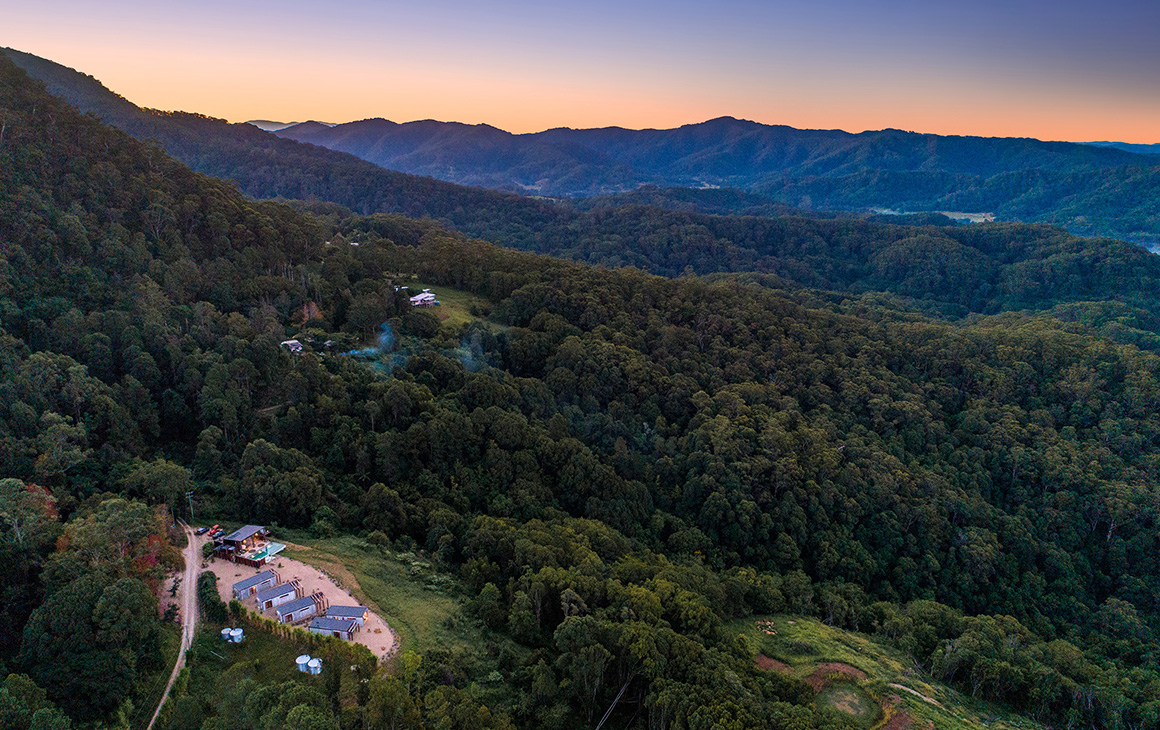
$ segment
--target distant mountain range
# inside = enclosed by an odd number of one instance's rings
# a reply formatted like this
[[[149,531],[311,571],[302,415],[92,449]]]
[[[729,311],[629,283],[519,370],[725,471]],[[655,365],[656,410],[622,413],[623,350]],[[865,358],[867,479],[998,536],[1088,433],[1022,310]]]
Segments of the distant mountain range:
[[[1160,154],[1160,143],[1148,144],[1138,144],[1108,141],[1098,141],[1086,143],[1093,146],[1114,148],[1139,154],[1148,154],[1155,155]]]
[[[299,124],[299,122],[280,122],[268,120],[250,120],[245,123],[255,126],[264,131],[271,132],[277,131],[285,128]]]
[[[945,136],[888,130],[855,134],[831,130],[800,130],[725,117],[669,130],[557,129],[531,134],[512,134],[491,126],[425,121],[400,124],[379,118],[331,126],[308,122],[278,130],[278,136],[346,152],[387,168],[462,183],[549,197],[606,195],[632,191],[647,185],[693,189],[732,188],[801,210],[985,213],[1002,220],[1052,223],[1084,235],[1107,235],[1154,246],[1160,243],[1160,156],[1108,146],[1009,138]]]
[[[246,123],[254,126],[267,132],[273,132],[280,131],[286,128],[303,124],[299,122],[281,122],[269,120],[248,120]],[[329,127],[335,126],[334,124],[321,122],[311,122],[311,124],[319,124]]]
[[[561,224],[569,216],[558,207],[526,196],[600,198],[602,207],[642,203],[696,213],[782,215],[787,210],[868,213],[885,210],[902,213],[993,214],[998,220],[1052,223],[1084,235],[1106,235],[1153,246],[1160,242],[1160,157],[1107,146],[1018,139],[937,136],[890,130],[857,134],[766,125],[726,117],[670,130],[558,129],[518,136],[490,126],[424,121],[400,124],[380,119],[334,125],[313,121],[294,124],[270,134],[261,129],[281,124],[266,119],[239,125],[197,114],[140,109],[83,73],[28,54],[6,49],[12,60],[66,101],[140,138],[156,140],[171,154],[200,172],[234,180],[247,195],[336,202],[360,213],[387,212],[435,218],[462,231],[507,244],[544,250],[543,225]]]
[[[171,155],[199,172],[234,181],[244,193],[256,198],[281,198],[336,203],[362,214],[397,213],[416,218],[433,218],[462,231],[500,242],[532,240],[535,229],[559,215],[555,205],[500,191],[466,187],[438,180],[391,171],[348,154],[275,136],[250,123],[233,124],[199,114],[142,109],[104,86],[93,77],[45,59],[11,49],[0,49],[18,66],[45,85],[50,93],[140,139],[156,141]]]
[[[279,136],[347,152],[390,169],[462,183],[551,195],[587,195],[629,190],[644,184],[686,187],[730,187],[755,191],[790,179],[841,178],[872,170],[885,173],[987,177],[1018,170],[1064,173],[1096,168],[1156,164],[1157,160],[1120,149],[1028,139],[945,136],[888,130],[856,134],[835,130],[803,130],[724,117],[668,130],[590,129],[555,129],[532,134],[512,134],[491,126],[429,121],[397,123],[383,119],[371,119],[330,126],[309,121],[277,130]]]

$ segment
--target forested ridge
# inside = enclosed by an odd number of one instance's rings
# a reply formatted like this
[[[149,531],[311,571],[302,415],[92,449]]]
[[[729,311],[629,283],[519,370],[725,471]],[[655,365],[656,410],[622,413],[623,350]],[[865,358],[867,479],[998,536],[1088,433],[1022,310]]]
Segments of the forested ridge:
[[[870,220],[808,216],[735,191],[643,190],[630,194],[559,205],[387,171],[348,155],[279,139],[245,124],[231,124],[197,115],[141,110],[110,92],[93,79],[34,56],[7,51],[47,81],[55,93],[142,138],[158,140],[168,152],[204,173],[236,181],[242,191],[259,198],[278,197],[330,201],[360,213],[389,212],[432,218],[470,234],[510,246],[607,266],[634,266],[666,276],[749,271],[771,276],[749,278],[781,287],[808,287],[848,292],[885,291],[915,300],[915,305],[951,315],[1053,306],[1057,302],[1089,301],[1122,303],[1111,311],[1105,304],[1083,318],[1104,329],[1127,333],[1136,343],[1145,343],[1154,331],[1157,258],[1124,243],[1107,241],[1097,245],[1046,226],[951,226],[940,216],[908,221],[928,226],[896,225],[888,219]]]
[[[983,140],[976,138],[936,138],[917,152],[907,139],[923,137],[890,131],[876,152],[837,164],[849,150],[816,160],[836,167],[771,178],[749,186],[749,190],[637,187],[639,180],[625,193],[552,202],[390,171],[350,154],[268,134],[248,124],[234,124],[196,114],[141,109],[102,86],[96,79],[35,56],[6,48],[5,53],[58,96],[143,140],[156,140],[171,155],[203,173],[235,181],[243,192],[253,197],[329,201],[363,214],[396,213],[418,218],[430,217],[461,232],[505,245],[612,266],[630,264],[668,275],[690,264],[698,274],[722,270],[713,252],[698,251],[699,239],[713,234],[700,231],[691,239],[684,217],[671,220],[666,208],[692,214],[800,217],[815,220],[836,215],[812,211],[861,211],[881,207],[920,212],[893,222],[940,219],[924,210],[991,212],[1006,220],[1053,224],[1083,235],[1109,235],[1151,245],[1159,234],[1156,157],[1078,145],[1044,143],[1033,140]],[[731,252],[727,260],[734,269],[768,270],[777,240],[754,251]],[[892,229],[867,225],[861,234],[887,244],[897,239]],[[857,169],[885,150],[898,170]],[[606,217],[589,213],[595,209],[623,208],[614,219],[627,220],[622,227],[609,229]],[[693,137],[704,144],[716,128],[711,124]],[[756,239],[764,225],[756,222],[742,240]],[[939,150],[930,164],[921,162],[921,150]],[[839,134],[845,145],[857,136]]]
[[[874,293],[858,296],[598,268],[467,240],[430,221],[256,202],[54,99],[10,62],[0,63],[0,460],[5,610],[0,655],[9,676],[0,695],[28,698],[16,727],[94,723],[125,711],[126,685],[156,662],[154,623],[117,620],[147,612],[166,543],[159,509],[195,487],[200,509],[240,519],[420,548],[467,586],[476,618],[494,634],[508,700],[489,709],[471,692],[479,667],[444,654],[427,656],[416,672],[380,674],[340,706],[338,696],[302,696],[324,727],[575,727],[610,715],[618,726],[661,728],[839,728],[848,721],[815,708],[803,682],[759,669],[723,622],[753,613],[794,612],[875,635],[909,652],[918,671],[1055,727],[1156,727],[1160,719],[1160,679],[1154,641],[1160,585],[1155,517],[1160,395],[1157,356],[1055,316],[1117,287],[1142,319],[1148,307],[1129,248],[1068,238],[1065,253],[1108,264],[1070,299],[1053,286],[1018,295],[1041,311],[938,322]],[[404,272],[478,295],[492,304],[473,324],[453,331],[428,312],[413,312],[395,285]],[[372,341],[385,322],[400,336],[394,347],[357,358],[337,354],[321,343]],[[219,697],[193,703],[212,728],[231,706]],[[1019,229],[988,227],[977,230],[1018,246]],[[278,345],[292,335],[308,344],[298,357]],[[58,641],[63,625],[72,626],[75,647]]]

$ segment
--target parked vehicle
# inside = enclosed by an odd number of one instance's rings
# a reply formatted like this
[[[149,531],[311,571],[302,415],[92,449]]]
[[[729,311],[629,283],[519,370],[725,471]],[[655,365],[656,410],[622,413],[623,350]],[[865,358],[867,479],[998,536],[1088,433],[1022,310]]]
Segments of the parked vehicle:
[[[206,533],[211,528],[204,526],[200,527],[195,530],[195,534],[200,536],[201,535]]]

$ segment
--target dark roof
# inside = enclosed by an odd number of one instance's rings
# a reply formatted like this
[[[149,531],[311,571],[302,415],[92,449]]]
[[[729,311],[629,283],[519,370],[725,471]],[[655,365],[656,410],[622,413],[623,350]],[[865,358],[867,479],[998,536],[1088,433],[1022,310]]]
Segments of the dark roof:
[[[233,591],[236,592],[248,589],[254,586],[262,583],[268,580],[275,579],[276,577],[273,571],[264,571],[256,575],[233,584]]]
[[[258,602],[261,603],[274,598],[295,592],[295,587],[288,583],[274,586],[259,592],[256,597]]]
[[[281,616],[291,613],[310,606],[314,605],[314,599],[310,596],[305,596],[276,607],[276,613]]]
[[[367,613],[368,608],[360,606],[330,606],[325,614],[329,617],[341,617],[345,618],[354,617],[362,617]]]
[[[240,542],[264,530],[264,526],[252,525],[246,525],[221,539],[228,542]]]
[[[326,631],[339,631],[350,632],[357,626],[357,622],[352,619],[344,619],[329,617],[319,617],[312,620],[309,625],[309,629],[318,629]]]

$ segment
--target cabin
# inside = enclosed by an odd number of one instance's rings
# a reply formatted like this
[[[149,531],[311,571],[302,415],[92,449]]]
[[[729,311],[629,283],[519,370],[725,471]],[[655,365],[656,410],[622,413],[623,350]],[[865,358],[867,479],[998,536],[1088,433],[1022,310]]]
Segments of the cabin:
[[[265,526],[250,525],[246,525],[227,535],[221,539],[222,544],[233,548],[234,551],[241,552],[245,552],[254,548],[260,543],[267,532]]]
[[[417,295],[410,297],[411,306],[416,307],[429,307],[438,304],[435,294],[429,289],[424,289],[423,292]]]
[[[308,630],[313,633],[337,637],[346,640],[351,640],[355,632],[359,630],[359,623],[352,619],[345,619],[329,617],[316,617],[309,623]]]
[[[331,618],[356,621],[359,627],[364,626],[369,614],[367,607],[357,606],[331,606],[326,613],[326,618]]]
[[[233,584],[232,591],[235,599],[240,600],[244,600],[264,590],[272,587],[279,582],[278,574],[274,571],[268,570]]]
[[[280,342],[280,346],[288,349],[293,353],[298,354],[303,351],[303,344],[298,340],[296,338]]]
[[[296,622],[325,611],[327,604],[325,597],[320,593],[315,593],[309,596],[300,597],[278,606],[274,609],[279,622],[284,624]]]
[[[215,538],[215,552],[218,556],[233,562],[260,568],[285,548],[285,545],[268,540],[268,531],[264,526],[247,525],[221,538]]]
[[[278,607],[295,599],[301,597],[301,591],[297,581],[291,581],[291,582],[274,586],[263,591],[257,594],[257,603],[259,610],[267,610]]]

